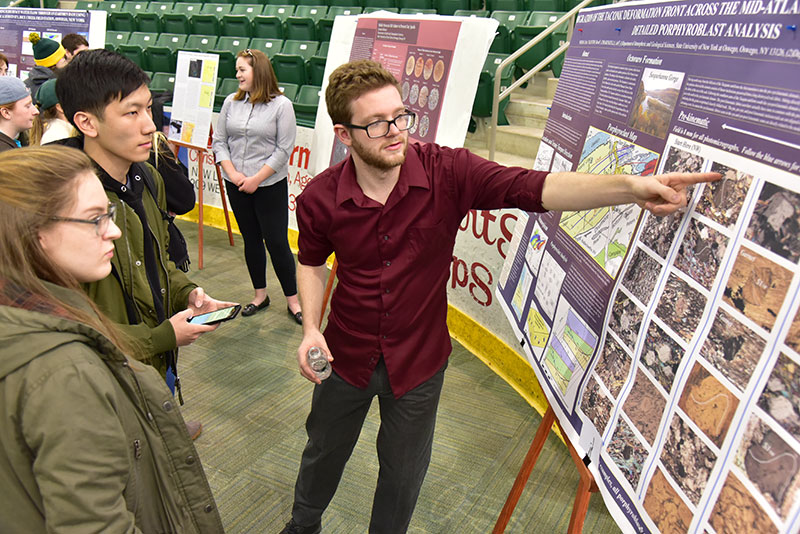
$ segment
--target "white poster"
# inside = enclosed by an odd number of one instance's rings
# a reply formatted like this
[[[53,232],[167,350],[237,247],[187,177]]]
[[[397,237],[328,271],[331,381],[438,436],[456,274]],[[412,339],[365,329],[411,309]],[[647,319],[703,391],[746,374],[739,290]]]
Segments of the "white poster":
[[[182,51],[178,51],[172,110],[168,136],[170,140],[194,147],[206,148],[208,143],[215,93],[219,55]]]

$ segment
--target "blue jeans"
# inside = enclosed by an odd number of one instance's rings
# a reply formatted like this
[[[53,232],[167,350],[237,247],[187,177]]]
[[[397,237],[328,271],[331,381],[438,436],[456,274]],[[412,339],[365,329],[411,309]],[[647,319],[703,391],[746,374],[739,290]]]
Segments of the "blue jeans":
[[[292,517],[298,525],[312,525],[318,522],[336,490],[346,464],[356,443],[373,398],[377,395],[380,405],[380,427],[377,439],[377,453],[380,467],[369,529],[370,534],[400,534],[406,532],[430,461],[436,416],[446,365],[432,377],[397,400],[392,394],[385,365],[382,358],[372,375],[369,385],[363,390],[349,384],[335,373],[315,388],[312,399],[312,407],[306,423],[309,438],[303,453],[296,486]]]

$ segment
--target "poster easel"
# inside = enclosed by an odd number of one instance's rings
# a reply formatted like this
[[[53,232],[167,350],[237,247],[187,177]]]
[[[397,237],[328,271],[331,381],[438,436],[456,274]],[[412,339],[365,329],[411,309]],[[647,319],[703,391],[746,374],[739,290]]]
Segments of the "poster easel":
[[[599,491],[593,476],[567,437],[563,429],[558,421],[552,408],[548,402],[547,408],[507,499],[491,534],[503,534],[541,452],[554,422],[557,425],[563,437],[580,477],[572,512],[567,532],[571,534],[581,534],[590,499],[592,493]]]
[[[204,208],[203,193],[204,189],[203,156],[210,151],[211,147],[210,143],[213,135],[213,126],[209,133],[209,141],[206,147],[200,147],[187,143],[170,139],[169,142],[176,147],[183,147],[189,150],[193,150],[197,152],[198,170],[198,269],[203,270],[203,253],[204,227],[203,223],[204,213]],[[216,174],[220,191],[224,214],[230,246],[234,246],[232,230],[227,205],[227,201],[220,169],[219,166],[215,163]]]

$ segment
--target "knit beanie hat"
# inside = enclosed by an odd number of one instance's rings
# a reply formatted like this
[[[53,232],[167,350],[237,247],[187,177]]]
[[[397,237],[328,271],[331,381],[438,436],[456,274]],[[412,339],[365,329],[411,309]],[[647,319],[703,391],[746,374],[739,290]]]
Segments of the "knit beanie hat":
[[[28,90],[23,82],[18,78],[11,76],[0,76],[0,105],[10,104],[19,101],[29,95]]]
[[[46,38],[41,38],[38,33],[33,32],[29,34],[29,40],[33,46],[34,57],[36,65],[47,67],[51,67],[57,64],[61,58],[65,56],[65,50],[59,42]]]
[[[59,103],[56,93],[56,79],[49,79],[40,86],[36,94],[35,100],[38,107],[43,111],[51,108]]]

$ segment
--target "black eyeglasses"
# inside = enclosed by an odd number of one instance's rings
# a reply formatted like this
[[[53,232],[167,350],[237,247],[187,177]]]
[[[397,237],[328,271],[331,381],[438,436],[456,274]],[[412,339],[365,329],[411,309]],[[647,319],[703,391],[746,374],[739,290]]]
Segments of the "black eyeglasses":
[[[363,126],[347,123],[339,123],[342,125],[350,128],[354,128],[364,130],[369,138],[378,138],[383,137],[389,134],[391,126],[395,125],[399,131],[404,131],[408,130],[414,126],[416,119],[416,113],[407,111],[391,120],[379,120]]]
[[[95,232],[97,236],[102,237],[107,231],[109,226],[109,222],[115,220],[117,208],[116,204],[109,203],[107,213],[101,215],[92,219],[82,219],[63,217],[51,217],[51,221],[66,222],[71,222],[89,224],[95,225]]]

